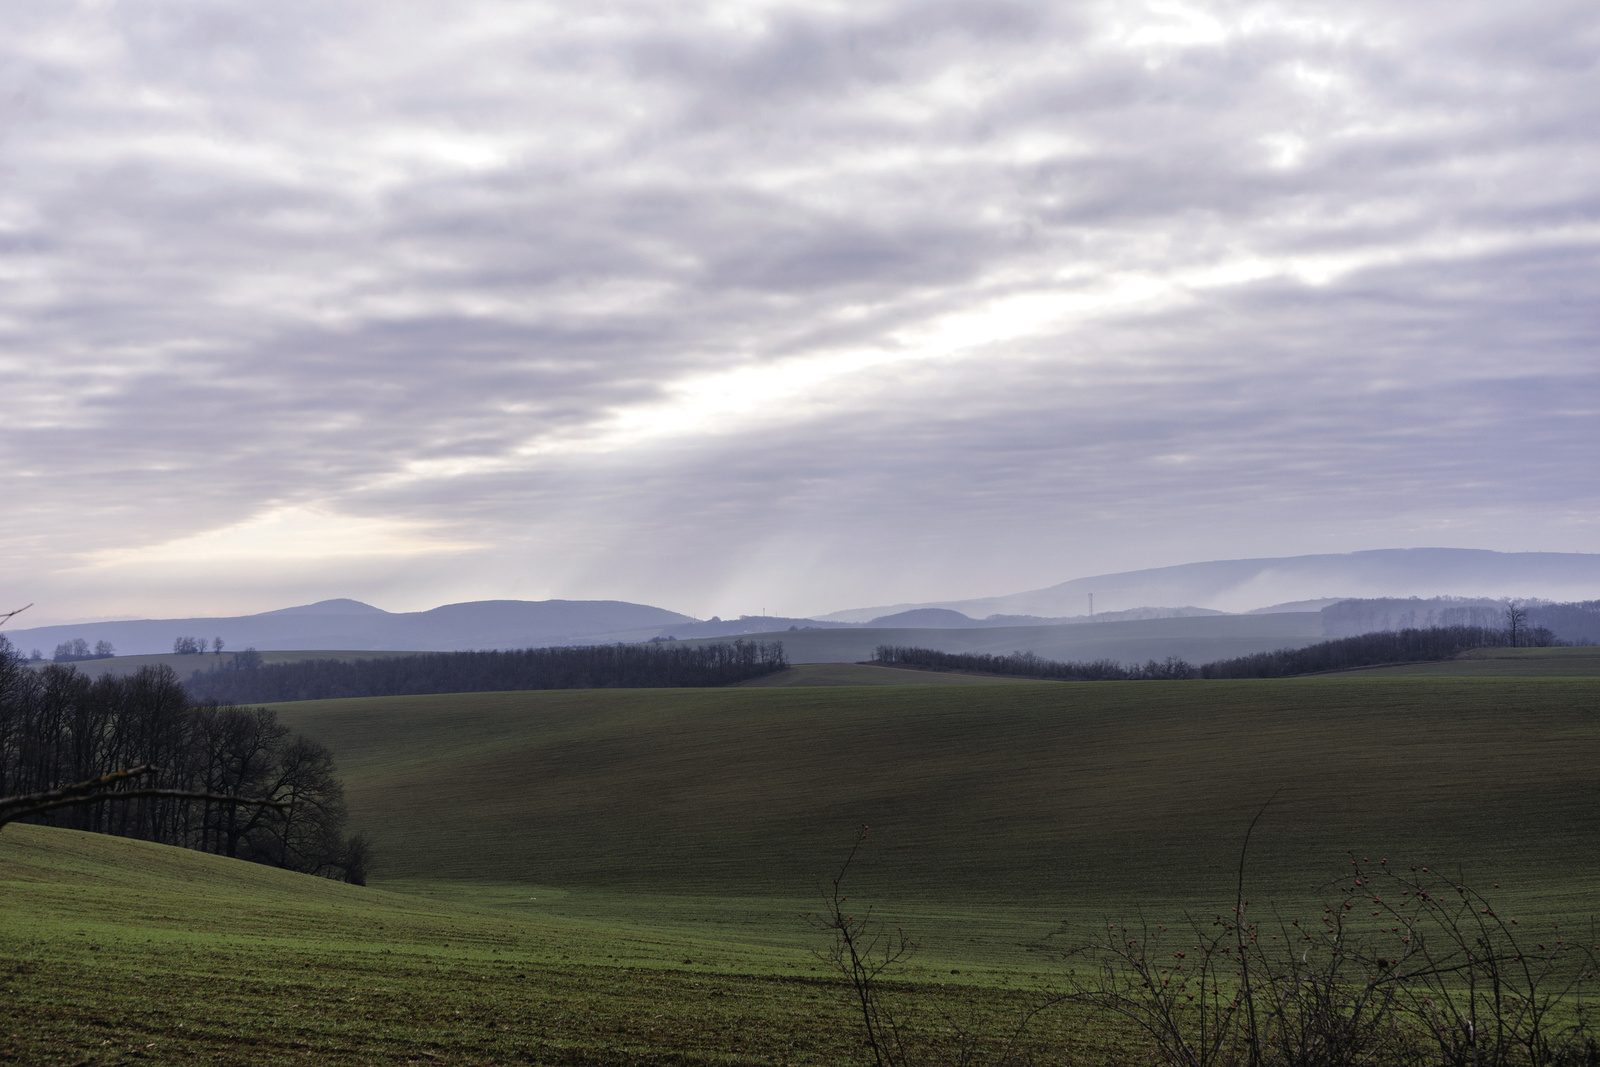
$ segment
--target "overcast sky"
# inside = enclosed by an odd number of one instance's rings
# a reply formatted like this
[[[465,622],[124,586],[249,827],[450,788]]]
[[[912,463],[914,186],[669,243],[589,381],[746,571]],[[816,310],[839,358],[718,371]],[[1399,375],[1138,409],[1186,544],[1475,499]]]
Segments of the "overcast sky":
[[[1590,0],[1267,3],[590,3],[10,0],[0,7],[0,609],[35,600],[27,625],[91,616],[229,614],[346,595],[399,611],[476,598],[620,598],[706,615],[815,613],[868,604],[1002,594],[1095,573],[1218,558],[1434,545],[1520,550],[1600,551],[1600,9]]]

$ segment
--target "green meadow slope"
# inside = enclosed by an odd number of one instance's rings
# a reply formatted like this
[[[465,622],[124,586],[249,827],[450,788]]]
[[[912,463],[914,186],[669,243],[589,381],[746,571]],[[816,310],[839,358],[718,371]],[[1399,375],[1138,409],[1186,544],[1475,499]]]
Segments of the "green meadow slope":
[[[1260,825],[1249,861],[1258,898],[1303,899],[1341,867],[1347,849],[1455,869],[1485,883],[1503,881],[1532,907],[1590,911],[1600,860],[1600,682],[1590,679],[1387,679],[1349,675],[1305,680],[538,692],[327,701],[277,706],[287,722],[328,744],[339,757],[355,824],[371,831],[380,849],[379,881],[413,888],[550,886],[610,895],[804,899],[814,893],[862,823],[874,827],[856,882],[861,892],[918,906],[1084,916],[1213,903],[1229,895],[1242,829],[1269,795],[1278,798]]]
[[[864,822],[873,828],[849,887],[854,901],[917,936],[924,949],[899,975],[924,1018],[1006,1019],[1060,980],[1065,961],[1043,937],[1064,920],[1078,931],[1101,916],[1166,918],[1227,905],[1242,828],[1276,790],[1249,854],[1251,897],[1296,909],[1345,864],[1344,851],[1457,870],[1522,919],[1584,919],[1600,904],[1600,681],[1592,678],[1388,678],[1357,673],[1286,681],[771,686],[708,690],[547,691],[279,704],[281,717],[334,747],[357,825],[374,833],[380,854],[376,886],[365,889],[146,843],[17,824],[0,831],[0,1062],[229,1064],[840,1063],[862,1056],[843,990],[813,954],[819,939],[799,918]],[[1103,1064],[1143,1058],[1108,1021],[1053,1012],[1039,1019],[1035,1063]]]
[[[1025,681],[995,676],[886,667],[863,663],[800,663],[774,674],[736,683],[740,687],[893,686],[918,685],[965,685]]]
[[[1415,663],[1361,669],[1359,673],[1370,676],[1404,677],[1519,678],[1582,677],[1600,678],[1600,647],[1556,647],[1552,648],[1490,648],[1476,649],[1449,660],[1437,662]]]
[[[840,982],[803,945],[752,945],[726,932],[713,940],[563,916],[558,909],[492,910],[355,887],[170,847],[51,828],[12,825],[0,835],[0,1062],[32,1065],[153,1064],[263,1065],[540,1064],[830,1064],[857,1060],[861,1047]],[[1000,973],[957,976],[916,965],[906,971],[925,1010],[990,1013],[1006,1018],[1037,998],[1029,984]],[[1036,1026],[1040,1062],[1120,1063],[1117,1031],[1099,1025],[1092,1041],[1081,1036],[1082,1020],[1056,1014]]]

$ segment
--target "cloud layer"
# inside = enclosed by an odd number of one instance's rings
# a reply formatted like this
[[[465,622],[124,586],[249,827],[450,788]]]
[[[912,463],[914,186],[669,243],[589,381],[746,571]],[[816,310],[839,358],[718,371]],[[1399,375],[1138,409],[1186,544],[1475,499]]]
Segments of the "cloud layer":
[[[1203,559],[1425,544],[1573,551],[1600,549],[1600,476],[1592,459],[1600,408],[1600,13],[1586,3],[1126,4],[611,4],[586,10],[522,3],[39,3],[0,11],[0,495],[0,568],[11,598],[39,600],[43,616],[266,609],[298,597],[353,595],[399,611],[473,597],[621,597],[697,613],[816,612],[857,604],[991,595],[1090,573]]]

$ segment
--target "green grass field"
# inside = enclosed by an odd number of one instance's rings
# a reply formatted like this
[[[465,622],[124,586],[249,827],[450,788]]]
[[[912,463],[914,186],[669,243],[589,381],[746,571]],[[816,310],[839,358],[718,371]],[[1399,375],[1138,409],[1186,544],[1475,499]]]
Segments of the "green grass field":
[[[819,1064],[857,1061],[861,1052],[843,989],[821,961],[801,947],[743,943],[736,935],[707,939],[547,913],[531,915],[356,887],[158,845],[33,826],[10,826],[0,836],[0,1059],[20,1064],[670,1064]],[[937,974],[920,964],[908,970],[928,1033],[945,1025],[941,1016],[1007,1018],[1037,998],[1041,982],[1003,973]],[[1054,1013],[1035,1028],[1044,1062],[1117,1063],[1124,1036],[1101,1027],[1085,1038],[1082,1016]]]
[[[966,685],[1024,681],[1024,679],[1002,678],[994,676],[885,667],[862,663],[800,663],[776,674],[738,683],[738,687],[896,686],[915,685]]]
[[[859,876],[861,891],[913,905],[969,905],[1055,917],[1214,900],[1227,889],[1243,826],[1270,794],[1283,790],[1259,829],[1252,864],[1262,895],[1298,900],[1340,869],[1346,849],[1462,869],[1556,906],[1576,902],[1600,874],[1600,685],[1589,679],[1392,679],[1348,675],[1285,681],[999,684],[995,685],[541,692],[371,699],[279,705],[280,715],[337,752],[356,823],[372,832],[380,851],[378,881],[459,886],[559,886],[577,894],[804,899],[812,895],[863,822],[874,830]]]
[[[1350,673],[1371,676],[1406,677],[1464,677],[1479,678],[1498,677],[1513,678],[1585,677],[1600,678],[1600,647],[1558,647],[1554,648],[1492,648],[1476,649],[1446,661],[1366,668]]]
[[[1285,681],[1066,683],[838,685],[882,668],[810,668],[815,683],[704,690],[546,691],[278,704],[280,716],[337,753],[356,827],[371,832],[379,849],[372,889],[363,890],[134,842],[15,825],[0,833],[1,1048],[17,1062],[133,1062],[131,1048],[158,1062],[759,1063],[860,1060],[839,991],[812,955],[817,939],[800,919],[864,822],[873,827],[851,885],[853,899],[923,942],[904,978],[932,1013],[954,1006],[999,1018],[1052,982],[1064,964],[1040,939],[1066,921],[1068,941],[1105,916],[1168,919],[1227,906],[1243,827],[1275,790],[1248,859],[1251,898],[1301,909],[1357,854],[1461,872],[1525,921],[1593,915],[1600,895],[1600,681],[1583,677],[1388,677],[1360,672]],[[1118,1034],[1053,1016],[1041,1032],[1053,1062],[1122,1062]]]

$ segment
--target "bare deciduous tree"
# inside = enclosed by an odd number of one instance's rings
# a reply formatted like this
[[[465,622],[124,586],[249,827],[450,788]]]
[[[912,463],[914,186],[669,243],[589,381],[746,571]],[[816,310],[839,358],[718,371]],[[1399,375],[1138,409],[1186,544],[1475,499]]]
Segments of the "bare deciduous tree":
[[[1514,601],[1509,603],[1505,610],[1504,615],[1508,640],[1510,647],[1521,647],[1525,644],[1528,612],[1526,608],[1520,607]]]
[[[89,678],[67,663],[31,670],[0,634],[0,791],[5,821],[40,816],[62,826],[181,846],[328,876],[363,878],[370,856],[364,842],[348,843],[341,834],[346,813],[342,786],[335,776],[332,757],[324,747],[293,735],[272,710],[194,702],[169,666],[148,666],[131,675]],[[106,768],[129,768],[104,774]]]

